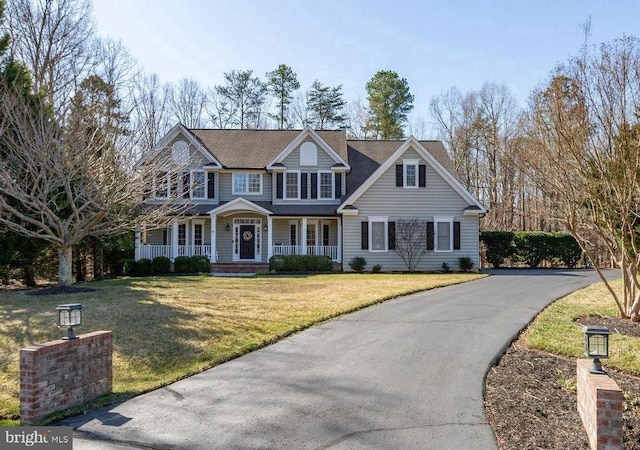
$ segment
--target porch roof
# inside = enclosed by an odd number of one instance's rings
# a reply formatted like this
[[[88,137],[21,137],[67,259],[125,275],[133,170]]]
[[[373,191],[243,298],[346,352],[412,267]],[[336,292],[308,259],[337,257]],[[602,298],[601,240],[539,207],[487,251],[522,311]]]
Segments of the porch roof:
[[[306,205],[298,204],[284,205],[276,204],[266,201],[256,201],[251,202],[265,209],[273,212],[272,216],[306,216],[310,217],[321,216],[338,216],[336,210],[339,205]],[[209,211],[220,207],[230,202],[221,202],[217,205],[205,204],[199,204],[190,206],[179,215],[192,216],[208,216]]]

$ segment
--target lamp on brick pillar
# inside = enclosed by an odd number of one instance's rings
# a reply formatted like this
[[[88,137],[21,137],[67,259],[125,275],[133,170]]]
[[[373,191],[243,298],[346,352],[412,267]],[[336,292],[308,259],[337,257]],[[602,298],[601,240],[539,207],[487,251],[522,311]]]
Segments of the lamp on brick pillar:
[[[67,328],[67,335],[61,339],[65,340],[71,340],[79,338],[75,334],[73,328],[81,325],[82,321],[82,304],[64,304],[56,307],[58,314],[58,326],[61,327]]]
[[[600,360],[609,358],[609,338],[610,332],[605,326],[583,326],[583,332],[585,336],[585,355],[588,357],[593,358],[593,365],[589,373],[599,374],[603,374],[607,373],[603,369]]]

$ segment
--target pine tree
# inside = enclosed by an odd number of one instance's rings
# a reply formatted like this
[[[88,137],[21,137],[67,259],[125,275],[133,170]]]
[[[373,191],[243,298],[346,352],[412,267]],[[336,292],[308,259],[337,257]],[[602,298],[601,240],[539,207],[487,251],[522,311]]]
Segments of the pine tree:
[[[268,91],[276,99],[277,103],[278,113],[269,115],[278,122],[279,129],[284,129],[287,121],[287,116],[288,108],[293,99],[293,92],[300,88],[300,83],[298,82],[296,73],[288,66],[284,64],[280,64],[276,70],[266,73]]]
[[[395,71],[378,71],[366,86],[368,96],[370,117],[367,128],[372,131],[377,138],[384,139],[395,139],[402,138],[404,134],[404,125],[407,120],[407,115],[413,108],[414,96],[410,93],[407,80],[399,77]]]
[[[336,87],[324,86],[317,80],[312,85],[310,90],[308,103],[312,114],[313,126],[318,129],[338,128],[344,126],[344,122],[346,121],[346,117],[343,113],[346,102],[343,97],[342,91],[342,84]]]

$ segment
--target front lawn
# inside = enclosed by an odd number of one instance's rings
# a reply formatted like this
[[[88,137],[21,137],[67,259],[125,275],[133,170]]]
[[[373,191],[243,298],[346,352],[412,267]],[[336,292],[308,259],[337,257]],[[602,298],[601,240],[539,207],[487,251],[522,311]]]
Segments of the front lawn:
[[[598,283],[573,293],[549,306],[539,315],[526,332],[526,343],[529,347],[569,357],[584,358],[584,337],[581,324],[575,323],[576,319],[590,316],[619,317],[619,313],[615,303],[603,283]],[[640,375],[640,337],[617,333],[614,328],[610,337],[610,359],[603,360],[603,364],[607,367],[638,376]],[[613,282],[614,288],[620,290],[622,281],[618,280]]]
[[[77,332],[82,333],[100,330],[114,330],[114,392],[98,403],[105,403],[133,396],[154,389],[266,345],[290,334],[332,317],[405,294],[468,281],[484,276],[475,274],[330,274],[301,276],[268,276],[248,278],[216,278],[208,276],[155,277],[142,279],[119,279],[88,284],[95,292],[48,296],[30,296],[24,291],[0,292],[0,425],[17,425],[19,410],[19,348],[56,339],[65,333],[56,327],[55,306],[66,303],[80,303],[84,304],[83,325]]]

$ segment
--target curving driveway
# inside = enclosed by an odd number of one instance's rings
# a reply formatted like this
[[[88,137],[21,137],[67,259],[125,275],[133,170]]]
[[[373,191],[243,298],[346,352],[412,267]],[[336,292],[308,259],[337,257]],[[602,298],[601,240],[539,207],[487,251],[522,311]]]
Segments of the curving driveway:
[[[524,326],[551,301],[599,280],[594,271],[504,270],[482,280],[420,293],[390,301],[315,327],[285,340],[166,387],[119,404],[69,419],[59,424],[76,426],[74,449],[144,448],[165,449],[355,449],[361,448],[412,449],[496,449],[493,433],[485,418],[483,404],[484,375],[493,361]]]

